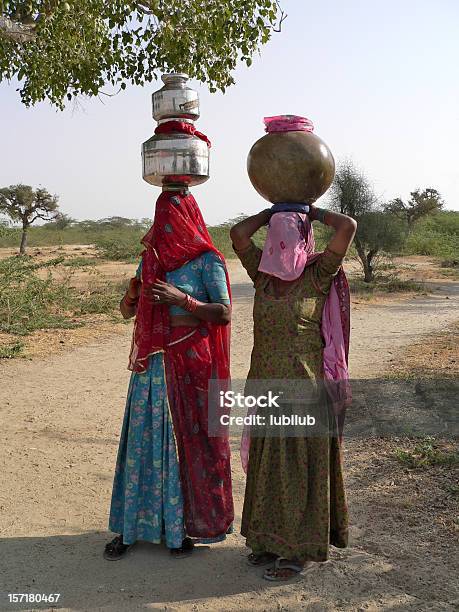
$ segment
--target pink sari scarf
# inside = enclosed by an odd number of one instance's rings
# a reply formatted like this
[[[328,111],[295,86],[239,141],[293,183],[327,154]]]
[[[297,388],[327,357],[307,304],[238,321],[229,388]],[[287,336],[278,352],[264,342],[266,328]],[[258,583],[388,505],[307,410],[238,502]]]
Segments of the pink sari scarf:
[[[342,266],[333,281],[322,312],[321,331],[325,344],[323,352],[323,369],[324,383],[332,405],[340,440],[342,440],[345,412],[352,400],[348,369],[348,361],[350,334],[350,292],[346,276]],[[293,281],[300,277],[306,267],[312,265],[323,253],[315,251],[315,244],[312,226],[307,215],[293,212],[283,212],[272,215],[258,270],[286,281]],[[250,427],[244,427],[241,443],[241,458],[244,471],[247,471],[250,445]]]

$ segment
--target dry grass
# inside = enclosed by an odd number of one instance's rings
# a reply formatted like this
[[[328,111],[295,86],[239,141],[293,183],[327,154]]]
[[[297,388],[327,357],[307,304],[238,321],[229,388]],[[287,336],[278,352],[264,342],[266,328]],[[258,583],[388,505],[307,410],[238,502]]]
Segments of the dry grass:
[[[415,466],[399,459],[401,452],[410,457],[416,456],[420,441],[408,438],[374,438],[363,440],[354,440],[348,444],[348,452],[352,454],[353,464],[347,468],[348,477],[352,483],[354,497],[365,501],[380,512],[384,513],[405,529],[416,529],[418,539],[427,549],[431,546],[454,546],[450,536],[459,534],[459,491],[458,482],[459,470],[457,465],[425,462],[424,466]],[[436,451],[445,457],[457,457],[457,445],[451,440],[436,441]]]
[[[378,448],[379,465],[378,478],[374,485],[367,485],[376,489],[391,508],[399,504],[408,525],[423,526],[422,531],[426,533],[427,541],[439,538],[446,542],[450,534],[459,534],[459,452],[457,439],[428,436],[370,440],[372,449]],[[459,320],[451,326],[440,333],[429,335],[428,340],[416,342],[401,351],[386,374],[392,378],[418,380],[424,395],[435,394],[435,399],[447,402],[447,411],[453,413],[457,405],[456,382],[459,376]],[[367,441],[358,444],[366,446]]]
[[[106,337],[112,333],[126,333],[126,325],[117,309],[117,304],[122,295],[128,278],[134,274],[135,265],[115,262],[107,262],[96,258],[94,249],[90,246],[67,245],[63,247],[47,247],[33,248],[29,250],[30,262],[34,264],[40,264],[59,257],[63,259],[61,264],[51,268],[51,275],[56,284],[55,289],[69,287],[73,293],[75,312],[66,312],[66,307],[61,314],[65,319],[58,326],[54,320],[54,329],[30,329],[26,335],[18,335],[4,331],[0,333],[0,359],[39,357],[64,350]],[[0,260],[12,256],[12,249],[0,249]],[[36,276],[44,279],[48,273],[48,269],[39,269]]]
[[[438,379],[459,379],[459,321],[440,333],[429,335],[428,342],[424,340],[413,344],[404,349],[401,354],[397,355],[397,361],[393,362],[388,373],[391,377],[403,378]]]
[[[29,249],[29,254],[37,264],[57,257],[64,257],[63,264],[53,269],[53,277],[60,282],[67,282],[82,293],[104,285],[117,285],[121,296],[123,284],[135,273],[136,263],[102,260],[97,255],[97,250],[91,245],[64,245],[60,246],[34,247]],[[27,357],[58,351],[70,346],[77,346],[85,343],[96,337],[102,337],[112,331],[125,331],[125,325],[116,313],[101,315],[88,312],[75,317],[74,323],[81,325],[73,329],[43,330],[33,332],[32,335],[21,338],[22,348],[17,345],[18,338],[10,334],[0,334],[0,355],[13,358],[21,354]],[[353,303],[378,302],[388,300],[393,300],[395,296],[406,297],[420,290],[418,283],[423,280],[441,279],[441,262],[429,257],[413,256],[394,259],[390,272],[400,278],[401,283],[390,283],[385,287],[376,286],[369,292],[357,293],[353,295]],[[351,259],[346,262],[346,270],[352,282],[358,285],[361,273],[359,264]],[[16,250],[11,248],[1,248],[0,259],[12,256]],[[415,347],[413,356],[421,359],[424,353]],[[235,266],[235,260],[228,261],[230,269]],[[99,301],[97,290],[94,295],[94,301]],[[426,360],[427,365],[432,366],[431,362]],[[442,359],[447,361],[446,353]]]

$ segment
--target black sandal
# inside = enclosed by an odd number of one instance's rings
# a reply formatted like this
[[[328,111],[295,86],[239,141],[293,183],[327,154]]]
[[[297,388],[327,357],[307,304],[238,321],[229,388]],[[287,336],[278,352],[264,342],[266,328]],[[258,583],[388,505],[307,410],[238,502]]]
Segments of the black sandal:
[[[130,547],[130,545],[125,545],[123,542],[123,535],[118,535],[110,542],[106,545],[104,550],[103,557],[107,560],[113,561],[121,559],[126,553]]]
[[[194,545],[193,541],[188,537],[183,540],[181,548],[171,548],[170,553],[174,558],[178,559],[187,557],[191,555],[193,551]]]

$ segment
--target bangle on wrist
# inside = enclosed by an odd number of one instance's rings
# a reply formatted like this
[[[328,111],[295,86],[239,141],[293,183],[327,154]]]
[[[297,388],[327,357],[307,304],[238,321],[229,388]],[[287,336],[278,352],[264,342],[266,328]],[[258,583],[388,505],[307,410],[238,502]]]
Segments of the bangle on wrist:
[[[196,299],[191,296],[187,294],[186,295],[181,305],[181,307],[191,313],[192,313],[198,308],[199,304],[199,303]]]
[[[128,293],[126,293],[123,299],[124,302],[126,306],[131,307],[136,306],[139,298],[134,298],[130,297]]]

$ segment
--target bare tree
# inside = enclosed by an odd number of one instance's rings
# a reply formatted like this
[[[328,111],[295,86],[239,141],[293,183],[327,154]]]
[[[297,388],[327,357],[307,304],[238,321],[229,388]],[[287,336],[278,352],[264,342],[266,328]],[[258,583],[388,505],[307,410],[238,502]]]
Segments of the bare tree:
[[[27,246],[28,232],[30,226],[38,219],[49,221],[55,219],[58,215],[58,197],[52,195],[45,189],[39,188],[35,191],[31,186],[19,184],[0,189],[0,212],[6,215],[13,221],[19,221],[22,225],[22,234],[20,248],[20,254],[25,254]]]

